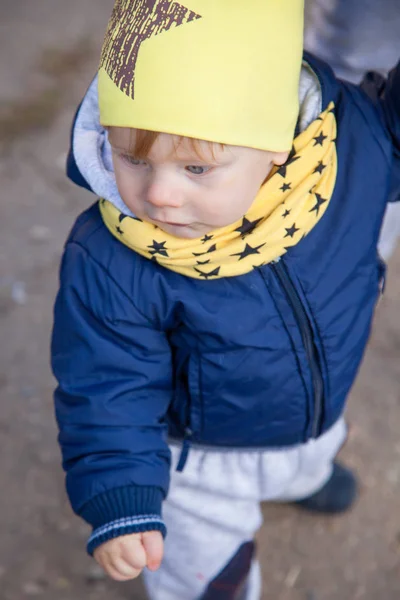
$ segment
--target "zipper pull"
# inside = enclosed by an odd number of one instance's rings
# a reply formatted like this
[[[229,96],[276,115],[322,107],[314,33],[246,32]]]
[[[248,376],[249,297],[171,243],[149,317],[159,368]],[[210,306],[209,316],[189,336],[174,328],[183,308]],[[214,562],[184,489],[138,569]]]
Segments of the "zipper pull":
[[[187,461],[190,450],[191,443],[191,439],[194,432],[189,428],[185,428],[185,434],[183,440],[182,448],[178,463],[176,470],[178,472],[182,472],[184,468]]]
[[[383,295],[385,291],[386,283],[386,274],[387,268],[386,263],[382,258],[378,252],[378,259],[379,281],[378,286],[379,288],[380,296],[384,296]]]

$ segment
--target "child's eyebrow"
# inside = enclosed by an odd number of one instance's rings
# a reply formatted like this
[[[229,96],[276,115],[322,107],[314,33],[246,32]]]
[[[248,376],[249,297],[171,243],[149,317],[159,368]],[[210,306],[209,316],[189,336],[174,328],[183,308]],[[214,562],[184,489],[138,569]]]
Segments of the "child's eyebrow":
[[[176,156],[176,161],[180,163],[191,164],[199,163],[206,164],[213,164],[217,165],[222,164],[220,160],[212,156],[206,157],[195,154],[189,154],[183,157]]]
[[[225,164],[230,161],[227,155],[222,153],[218,156],[216,156],[216,153],[212,152],[208,149],[208,151],[202,152],[201,150],[197,151],[191,148],[187,149],[179,150],[179,147],[175,152],[175,156],[177,161],[181,163],[198,163],[213,164],[218,165]]]
[[[171,151],[169,158],[174,157],[176,161],[180,164],[203,164],[210,165],[210,164],[218,166],[224,164],[228,161],[223,161],[211,155],[209,156],[202,156],[194,151],[192,152],[188,151],[180,156],[177,152]],[[135,157],[135,153],[129,148],[121,146],[109,140],[110,145],[113,150],[120,152],[129,156]],[[150,160],[148,156],[146,160]]]
[[[109,142],[111,147],[116,150],[118,150],[122,152],[128,153],[130,152],[129,148],[123,147],[116,144],[111,141],[109,137]]]

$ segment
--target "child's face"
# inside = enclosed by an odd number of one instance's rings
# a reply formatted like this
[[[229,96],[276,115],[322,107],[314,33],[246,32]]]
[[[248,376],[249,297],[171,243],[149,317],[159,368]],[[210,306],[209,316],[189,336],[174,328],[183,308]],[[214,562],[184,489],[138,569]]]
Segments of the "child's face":
[[[137,217],[155,224],[168,233],[181,238],[197,238],[218,228],[234,223],[245,214],[251,205],[260,187],[270,172],[274,164],[283,164],[287,158],[288,153],[277,153],[235,146],[211,145],[207,142],[198,142],[198,154],[189,139],[167,134],[160,134],[155,141],[146,160],[134,159],[130,152],[134,130],[127,128],[112,127],[108,133],[112,149],[115,174],[119,192],[124,202]]]

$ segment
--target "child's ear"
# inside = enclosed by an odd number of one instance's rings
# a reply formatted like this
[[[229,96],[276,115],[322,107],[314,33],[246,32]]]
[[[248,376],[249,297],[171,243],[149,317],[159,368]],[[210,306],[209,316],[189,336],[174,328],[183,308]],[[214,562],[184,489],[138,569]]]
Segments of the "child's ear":
[[[288,158],[289,154],[288,150],[287,152],[282,152],[274,153],[273,158],[273,164],[279,166],[285,163]]]

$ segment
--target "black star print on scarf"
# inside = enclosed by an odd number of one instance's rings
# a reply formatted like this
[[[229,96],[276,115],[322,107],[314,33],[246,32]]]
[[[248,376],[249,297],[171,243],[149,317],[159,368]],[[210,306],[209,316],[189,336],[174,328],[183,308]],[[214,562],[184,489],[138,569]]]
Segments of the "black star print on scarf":
[[[211,235],[205,234],[205,235],[201,240],[201,241],[203,244],[207,242],[208,241],[210,241],[213,237],[213,235]]]
[[[241,226],[234,230],[241,233],[243,237],[247,234],[251,233],[257,225],[258,223],[262,221],[262,218],[252,221],[248,220],[245,216],[243,219]]]
[[[285,178],[286,176],[287,167],[291,164],[301,158],[299,157],[301,156],[296,156],[296,151],[294,147],[293,146],[288,157],[287,161],[282,165],[281,165],[277,171],[278,174]]]
[[[327,202],[329,200],[324,198],[318,193],[315,193],[316,198],[316,202],[315,206],[308,212],[316,211],[316,216],[318,216],[321,205]]]
[[[246,245],[243,251],[238,253],[233,254],[230,256],[239,256],[239,261],[250,255],[255,254],[259,254],[259,249],[265,245],[265,243],[253,248],[248,244],[246,242]]]
[[[125,219],[127,218],[131,218],[139,222],[144,222],[139,217],[133,216],[129,217],[128,215],[121,213],[120,213],[118,217],[118,219],[120,223]]]
[[[147,248],[150,248],[149,253],[152,255],[159,254],[163,256],[168,257],[168,253],[167,250],[169,250],[165,247],[166,241],[162,242],[158,242],[154,239],[152,245],[148,245]]]
[[[288,237],[289,235],[292,239],[293,237],[298,230],[299,232],[299,228],[296,228],[295,223],[289,228],[285,228],[287,232],[287,234],[283,237]]]
[[[285,218],[290,215],[291,211],[291,210],[286,209],[284,213],[282,215],[283,218]]]
[[[315,140],[314,145],[314,146],[319,145],[323,146],[323,143],[325,139],[327,139],[328,136],[324,135],[322,131],[319,135],[313,138]]]
[[[219,275],[220,267],[215,268],[214,270],[208,273],[204,272],[199,269],[195,267],[194,266],[194,270],[200,274],[200,278],[201,277],[205,279],[209,279],[211,277],[216,277]]]
[[[216,249],[216,244],[213,244],[209,249],[204,252],[200,253],[192,253],[194,257],[195,256],[204,256],[202,255],[207,254],[215,251]]]
[[[324,165],[322,161],[319,161],[318,165],[315,168],[313,172],[314,173],[318,172],[319,173],[321,174],[322,172],[326,167],[326,165]]]
[[[281,189],[283,193],[284,192],[291,189],[291,184],[290,182],[288,183],[282,183],[284,184],[280,187],[280,191]]]

